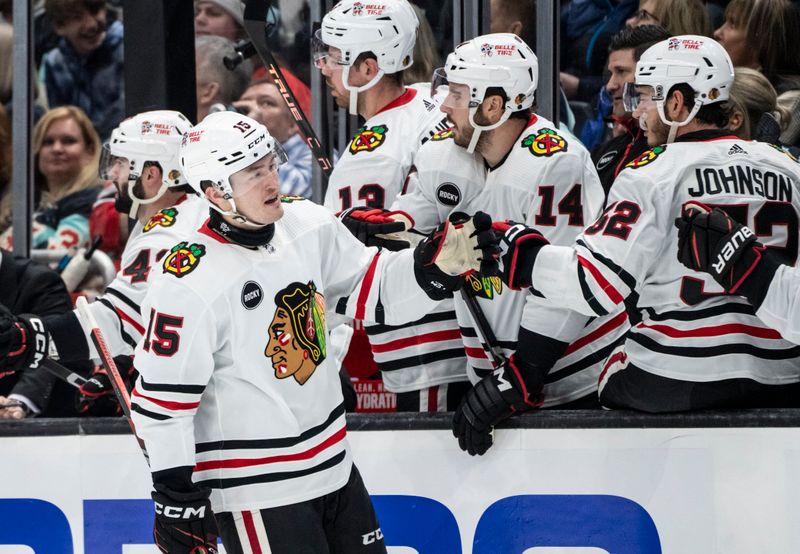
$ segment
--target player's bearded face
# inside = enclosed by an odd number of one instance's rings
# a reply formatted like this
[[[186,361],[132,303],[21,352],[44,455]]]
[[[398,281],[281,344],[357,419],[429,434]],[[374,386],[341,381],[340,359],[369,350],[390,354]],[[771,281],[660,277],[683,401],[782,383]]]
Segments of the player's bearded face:
[[[633,117],[639,121],[640,128],[644,130],[648,141],[648,146],[657,146],[666,142],[669,134],[669,128],[660,118],[656,102],[652,100],[653,88],[648,86],[637,86],[638,102],[636,109],[633,113]]]
[[[280,199],[278,172],[278,164],[274,154],[269,154],[247,167],[231,175],[230,180],[233,191],[233,197],[236,204],[237,211],[251,221],[259,224],[268,225],[278,220],[283,214],[283,208]]]

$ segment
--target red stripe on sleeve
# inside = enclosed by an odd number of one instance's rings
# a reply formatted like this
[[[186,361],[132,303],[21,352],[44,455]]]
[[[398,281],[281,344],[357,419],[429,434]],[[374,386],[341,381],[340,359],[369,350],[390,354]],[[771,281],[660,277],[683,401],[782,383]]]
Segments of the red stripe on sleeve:
[[[115,305],[115,310],[117,314],[120,318],[128,323],[137,330],[138,334],[144,335],[145,331],[144,327],[137,321],[132,318],[117,307]]]
[[[398,350],[410,346],[427,343],[454,340],[458,340],[462,337],[458,329],[447,330],[432,332],[422,335],[411,336],[380,344],[371,344],[373,353],[381,353]]]
[[[481,348],[473,347],[469,347],[465,346],[465,351],[468,357],[488,359],[486,352]]]
[[[581,266],[588,270],[592,276],[599,285],[603,291],[614,304],[621,304],[624,300],[623,296],[608,282],[599,270],[595,267],[585,258],[579,255],[577,257]]]
[[[777,330],[735,323],[684,330],[661,324],[656,324],[648,325],[644,323],[640,323],[637,327],[651,329],[672,338],[714,337],[723,335],[734,334],[743,334],[758,338],[773,339],[783,339]]]
[[[137,388],[134,388],[132,392],[132,396],[143,398],[157,405],[170,410],[190,410],[198,407],[200,402],[179,402],[162,400],[147,396],[140,393]]]
[[[374,280],[378,259],[380,255],[379,251],[374,257],[363,279],[357,302],[355,318],[361,320],[365,319],[366,307],[366,303],[368,299],[370,290]]]
[[[586,345],[595,341],[623,325],[628,318],[627,313],[623,311],[616,316],[599,327],[590,333],[580,338],[569,345],[562,356],[562,358],[576,351]]]

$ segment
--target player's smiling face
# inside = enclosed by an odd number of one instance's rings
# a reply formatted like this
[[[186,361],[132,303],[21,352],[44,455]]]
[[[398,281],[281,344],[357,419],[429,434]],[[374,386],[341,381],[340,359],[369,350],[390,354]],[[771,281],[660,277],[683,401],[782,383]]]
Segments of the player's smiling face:
[[[447,115],[448,119],[453,126],[453,137],[454,141],[457,145],[465,148],[468,146],[474,132],[474,129],[469,121],[469,89],[466,85],[450,82],[448,93],[441,105],[440,110]]]
[[[280,196],[278,174],[278,164],[274,154],[269,154],[247,167],[231,175],[230,180],[237,212],[254,222],[265,225],[275,222],[283,215],[283,207],[280,201]]]

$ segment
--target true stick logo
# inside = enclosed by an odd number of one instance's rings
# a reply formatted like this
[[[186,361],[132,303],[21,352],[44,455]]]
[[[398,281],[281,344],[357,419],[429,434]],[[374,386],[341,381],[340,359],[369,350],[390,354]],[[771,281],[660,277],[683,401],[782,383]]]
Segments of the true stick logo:
[[[717,276],[721,276],[731,258],[736,252],[738,247],[745,243],[752,237],[754,238],[752,231],[747,227],[742,227],[725,243],[712,266]]]
[[[242,290],[241,300],[244,307],[249,310],[255,309],[261,302],[263,298],[263,292],[259,284],[253,281],[246,281]]]

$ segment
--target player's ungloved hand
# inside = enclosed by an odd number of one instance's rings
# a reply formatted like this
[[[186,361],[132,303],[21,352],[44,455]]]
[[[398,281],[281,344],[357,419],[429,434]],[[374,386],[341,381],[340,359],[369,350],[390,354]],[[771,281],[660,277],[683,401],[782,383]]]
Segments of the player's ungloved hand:
[[[342,222],[356,238],[367,246],[374,246],[393,251],[398,251],[410,247],[410,242],[402,238],[401,234],[414,226],[413,218],[403,212],[364,207],[353,207],[339,213],[338,216]]]
[[[152,496],[155,503],[155,519],[153,533],[155,545],[166,554],[217,554],[218,529],[210,504],[208,490],[198,490],[190,492],[179,492],[173,491],[157,483]]]
[[[540,249],[550,243],[539,231],[514,222],[493,222],[493,228],[496,232],[501,233],[500,246],[501,250],[500,259],[500,268],[502,280],[513,290],[521,290],[532,286],[532,272],[536,257]]]
[[[492,445],[492,432],[495,425],[515,413],[524,411],[540,406],[538,396],[542,388],[539,384],[535,390],[529,390],[523,378],[521,370],[526,371],[526,363],[513,354],[509,359],[480,381],[466,394],[454,414],[453,423],[453,434],[458,440],[460,448],[472,455],[483,455]]]
[[[703,204],[695,202],[688,202],[683,206],[682,216],[674,221],[678,231],[678,260],[690,269],[709,273],[726,291],[745,295],[757,308],[761,303],[779,263],[774,257],[766,252],[766,248],[757,241],[753,232],[747,227],[735,221],[723,211],[718,208],[711,209]]]
[[[459,214],[453,214],[450,221],[442,223],[417,246],[414,251],[415,275],[419,284],[433,300],[440,300],[452,296],[452,292],[460,289],[464,281],[462,276],[478,270],[482,275],[494,275],[498,274],[497,257],[500,251],[497,245],[498,235],[491,229],[491,217],[482,212],[477,212],[472,218]]]
[[[0,376],[20,371],[46,358],[49,344],[49,336],[42,321],[38,316],[27,314],[16,316],[9,311],[6,307],[0,304]]]

